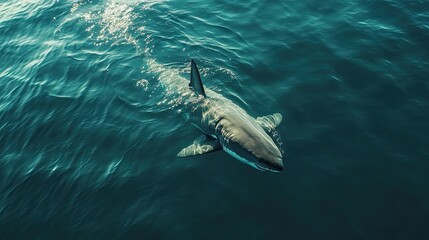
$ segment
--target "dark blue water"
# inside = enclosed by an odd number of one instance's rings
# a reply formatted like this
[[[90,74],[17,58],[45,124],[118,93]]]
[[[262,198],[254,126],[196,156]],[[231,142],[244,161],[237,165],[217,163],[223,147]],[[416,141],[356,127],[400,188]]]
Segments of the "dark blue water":
[[[376,0],[282,1],[186,1],[30,0],[20,1],[2,0],[0,8],[0,239],[428,239],[429,195],[429,1]],[[191,57],[198,62],[205,86],[232,100],[254,117],[280,112],[285,118],[278,130],[283,141],[285,171],[278,173],[260,172],[241,163],[221,151],[184,160],[175,155],[201,133],[183,119],[176,88],[187,85]]]

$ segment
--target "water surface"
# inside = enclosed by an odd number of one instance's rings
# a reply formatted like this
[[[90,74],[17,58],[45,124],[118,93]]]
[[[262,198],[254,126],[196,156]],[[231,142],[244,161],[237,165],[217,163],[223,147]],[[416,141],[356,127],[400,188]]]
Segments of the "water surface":
[[[222,1],[218,0],[194,1],[35,0],[15,1],[0,1],[0,239],[420,239],[429,238],[426,221],[429,214],[429,140],[429,85],[427,80],[429,72],[429,1],[369,0],[342,1]],[[186,87],[192,57],[197,61],[206,87],[232,100],[254,117],[280,112],[285,118],[278,130],[283,140],[285,170],[278,174],[257,171],[235,160],[223,151],[187,159],[178,159],[175,155],[201,133],[183,119],[179,89]]]

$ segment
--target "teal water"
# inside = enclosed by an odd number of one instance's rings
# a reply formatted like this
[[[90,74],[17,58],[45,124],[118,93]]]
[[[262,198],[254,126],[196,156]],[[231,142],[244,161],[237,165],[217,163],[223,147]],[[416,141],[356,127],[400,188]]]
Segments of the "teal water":
[[[218,0],[196,1],[106,1],[2,0],[0,6],[0,239],[424,239],[429,237],[427,225],[429,214],[429,82],[429,2],[392,0],[310,1],[222,1]],[[232,100],[255,117],[278,112],[285,117],[278,130],[283,141],[285,171],[278,173],[261,172],[242,164],[222,151],[187,159],[177,159],[176,154],[200,135],[199,131],[184,120],[180,100],[174,90],[187,84],[191,58],[197,60],[205,86]]]

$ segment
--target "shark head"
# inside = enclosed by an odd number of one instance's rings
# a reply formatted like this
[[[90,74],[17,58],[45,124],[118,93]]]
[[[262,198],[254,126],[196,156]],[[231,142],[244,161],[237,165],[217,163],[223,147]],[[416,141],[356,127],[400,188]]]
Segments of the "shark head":
[[[254,153],[249,150],[246,146],[242,145],[238,142],[230,142],[227,147],[223,146],[225,152],[229,154],[240,161],[253,167],[261,171],[266,171],[279,172],[283,170],[283,164],[282,157],[279,150],[275,147],[267,149],[266,154],[261,156],[257,156],[259,152]]]
[[[282,152],[271,137],[266,132],[254,119],[238,114],[229,114],[220,120],[217,125],[217,136],[222,146],[223,150],[235,158],[261,171],[269,171],[278,172],[283,170],[283,156]]]

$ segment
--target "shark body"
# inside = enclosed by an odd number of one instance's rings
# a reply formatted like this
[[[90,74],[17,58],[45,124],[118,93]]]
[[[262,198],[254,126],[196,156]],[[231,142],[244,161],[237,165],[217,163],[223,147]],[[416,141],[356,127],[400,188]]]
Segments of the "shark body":
[[[282,115],[278,113],[262,117],[254,118],[250,116],[247,112],[229,100],[218,94],[211,93],[208,97],[201,81],[197,66],[193,59],[191,62],[191,80],[189,85],[194,93],[191,99],[187,105],[187,118],[199,129],[204,133],[199,137],[190,145],[179,152],[177,157],[188,157],[208,153],[219,150],[223,150],[238,160],[255,168],[262,171],[266,170],[271,171],[278,172],[283,170],[283,152],[277,139],[273,139],[273,133],[276,133],[275,128],[282,122]]]

